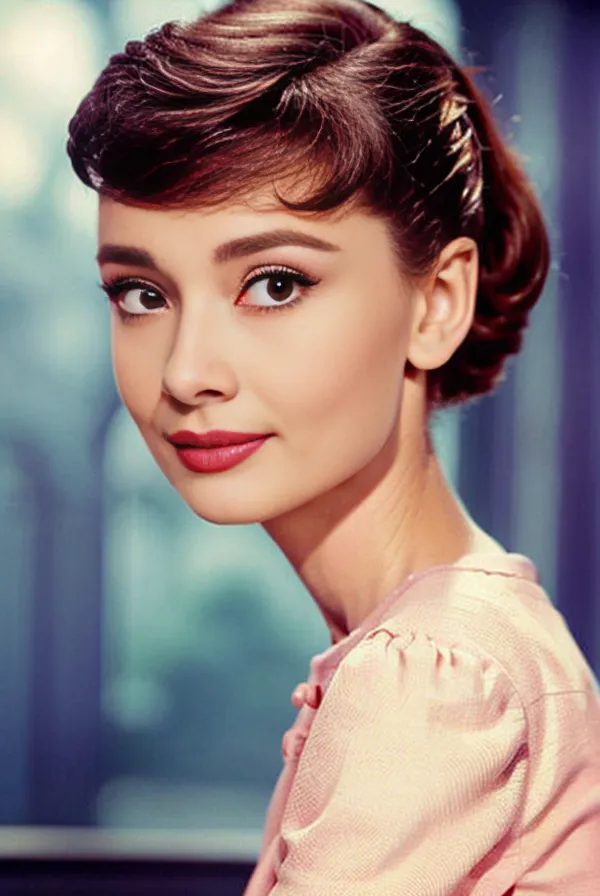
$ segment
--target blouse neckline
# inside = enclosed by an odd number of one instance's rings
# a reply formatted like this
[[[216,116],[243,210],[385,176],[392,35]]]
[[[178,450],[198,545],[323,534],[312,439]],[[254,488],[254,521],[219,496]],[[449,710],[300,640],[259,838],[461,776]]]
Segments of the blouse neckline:
[[[311,681],[322,681],[330,671],[339,665],[342,659],[367,633],[381,622],[399,598],[410,588],[419,581],[428,576],[445,571],[450,572],[461,569],[488,572],[495,572],[535,582],[539,581],[538,572],[533,562],[523,554],[510,552],[489,550],[464,554],[454,563],[436,565],[410,575],[386,596],[358,626],[337,642],[333,643],[324,651],[314,656],[310,661]]]

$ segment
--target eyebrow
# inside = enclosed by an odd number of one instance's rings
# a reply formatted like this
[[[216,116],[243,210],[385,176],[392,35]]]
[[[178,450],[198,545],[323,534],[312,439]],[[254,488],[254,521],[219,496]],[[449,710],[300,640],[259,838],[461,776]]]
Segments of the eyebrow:
[[[283,229],[267,231],[229,241],[218,246],[214,251],[212,256],[215,263],[223,263],[227,261],[283,245],[296,245],[327,252],[340,251],[340,247],[324,239],[295,230]],[[97,256],[98,264],[111,262],[116,263],[131,264],[157,270],[158,266],[151,254],[144,250],[126,246],[110,244],[105,244],[99,250]]]

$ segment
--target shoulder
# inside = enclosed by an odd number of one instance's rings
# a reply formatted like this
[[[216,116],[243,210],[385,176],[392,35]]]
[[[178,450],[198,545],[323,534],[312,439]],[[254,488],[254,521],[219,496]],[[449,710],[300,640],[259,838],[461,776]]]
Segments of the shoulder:
[[[520,587],[533,585],[536,600],[544,601],[544,593],[533,583],[471,569],[450,571],[442,568],[417,577],[415,582],[401,592],[399,601],[391,605],[384,617],[344,656],[327,684],[328,701],[332,711],[341,716],[358,711],[349,704],[367,701],[371,712],[384,713],[411,704],[414,719],[421,713],[441,724],[446,720],[453,726],[475,727],[496,722],[507,726],[505,733],[510,741],[509,728],[514,725],[516,738],[523,736],[527,726],[526,704],[532,691],[530,669],[537,651],[532,651],[531,626],[527,627],[514,611]]]
[[[543,803],[547,780],[553,780],[555,793],[566,786],[576,768],[597,768],[600,745],[600,699],[594,675],[563,619],[539,584],[517,576],[508,576],[469,569],[428,583],[424,576],[406,596],[411,598],[396,609],[384,623],[367,634],[361,655],[380,652],[386,642],[388,652],[401,650],[404,662],[416,672],[411,678],[416,690],[419,675],[431,682],[420,697],[437,705],[442,699],[447,712],[476,725],[492,718],[503,736],[509,737],[513,725],[525,736],[530,760],[530,786],[538,790]],[[381,643],[379,652],[367,644]],[[352,662],[362,666],[359,653]]]
[[[504,670],[525,704],[532,703],[550,689],[574,690],[588,687],[591,671],[572,636],[563,617],[553,605],[546,592],[537,582],[523,576],[473,567],[453,570],[441,569],[419,578],[384,620],[385,628],[396,637],[403,639],[416,630],[439,644],[458,647]]]
[[[329,698],[340,715],[356,713],[363,702],[367,705],[361,710],[374,717],[395,716],[400,709],[405,719],[405,727],[427,727],[429,743],[433,745],[433,737],[437,732],[446,746],[451,732],[485,730],[489,736],[494,726],[502,727],[503,751],[526,740],[526,717],[519,693],[506,669],[492,657],[485,655],[467,642],[445,640],[424,629],[400,630],[381,626],[369,633],[342,661],[330,686]]]
[[[290,869],[310,867],[321,884],[333,874],[364,883],[375,868],[384,869],[389,887],[355,892],[425,892],[418,887],[435,872],[440,853],[445,856],[448,893],[455,892],[461,881],[499,843],[508,844],[519,828],[528,768],[527,725],[521,702],[508,676],[500,666],[461,646],[442,643],[421,630],[397,634],[380,626],[348,651],[330,681],[314,717],[295,776],[282,827]]]

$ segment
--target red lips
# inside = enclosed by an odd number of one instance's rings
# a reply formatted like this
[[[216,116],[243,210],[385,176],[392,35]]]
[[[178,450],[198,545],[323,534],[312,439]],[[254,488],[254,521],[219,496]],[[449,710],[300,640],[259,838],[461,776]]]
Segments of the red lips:
[[[238,465],[258,451],[261,447],[273,434],[244,433],[216,430],[201,434],[190,431],[179,431],[167,437],[176,449],[178,458],[187,469],[195,473],[220,473]]]
[[[205,448],[212,448],[225,447],[253,441],[264,438],[269,434],[261,433],[243,433],[239,432],[215,430],[204,433],[196,433],[191,431],[184,430],[178,431],[166,437],[175,446]]]

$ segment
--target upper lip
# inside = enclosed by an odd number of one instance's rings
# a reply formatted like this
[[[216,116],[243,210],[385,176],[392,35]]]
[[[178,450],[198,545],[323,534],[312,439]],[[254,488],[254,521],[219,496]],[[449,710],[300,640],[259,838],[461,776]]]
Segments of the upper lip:
[[[190,446],[202,448],[221,447],[253,441],[259,439],[264,438],[269,434],[261,433],[247,433],[217,430],[213,430],[205,433],[196,433],[191,431],[183,430],[167,435],[167,440],[173,444],[179,446]]]

